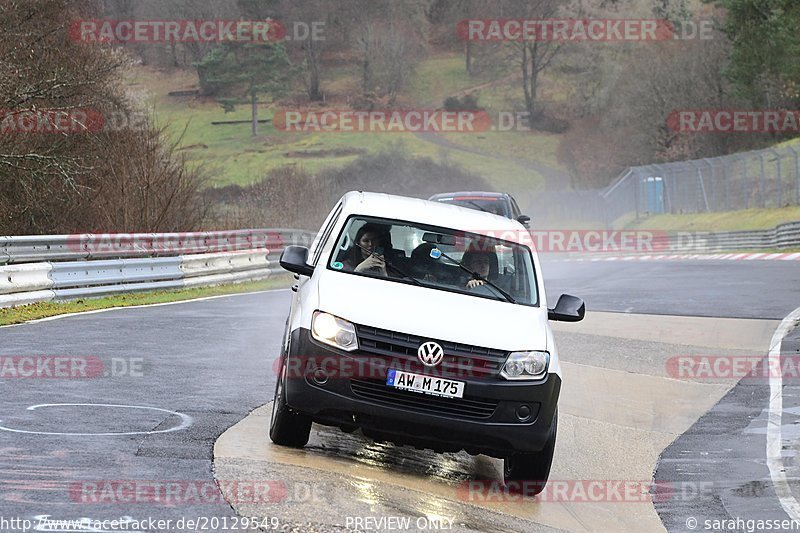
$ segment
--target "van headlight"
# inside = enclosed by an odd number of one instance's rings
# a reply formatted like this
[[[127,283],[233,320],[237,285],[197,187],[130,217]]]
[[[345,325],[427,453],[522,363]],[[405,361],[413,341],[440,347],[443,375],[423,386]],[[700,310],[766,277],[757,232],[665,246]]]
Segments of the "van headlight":
[[[345,320],[330,314],[319,311],[315,311],[312,318],[312,335],[314,339],[325,344],[347,351],[353,351],[358,349],[358,343],[355,328],[353,324]]]
[[[549,353],[544,351],[533,351],[529,352],[512,352],[508,357],[501,371],[501,376],[508,380],[535,380],[543,378],[547,372],[549,361]]]

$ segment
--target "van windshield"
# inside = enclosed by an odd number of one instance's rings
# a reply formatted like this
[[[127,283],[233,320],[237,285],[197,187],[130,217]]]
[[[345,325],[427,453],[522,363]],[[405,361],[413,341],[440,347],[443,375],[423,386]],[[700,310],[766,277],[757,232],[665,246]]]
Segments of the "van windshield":
[[[538,293],[531,251],[528,247],[508,241],[463,231],[396,220],[362,216],[351,216],[345,224],[331,255],[328,265],[329,269],[351,274],[383,278],[395,282],[421,285],[434,289],[451,291],[523,305],[538,306]]]

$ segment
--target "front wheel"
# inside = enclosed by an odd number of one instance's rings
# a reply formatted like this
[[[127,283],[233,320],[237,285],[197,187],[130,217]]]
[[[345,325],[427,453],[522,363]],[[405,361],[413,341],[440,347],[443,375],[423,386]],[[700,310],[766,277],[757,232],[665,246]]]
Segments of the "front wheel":
[[[312,421],[308,416],[292,412],[286,402],[285,382],[286,365],[285,358],[278,377],[274,396],[271,423],[269,432],[270,438],[275,444],[298,448],[305,446],[309,439]]]
[[[504,458],[504,481],[511,489],[518,490],[523,487],[526,495],[536,495],[543,491],[549,477],[555,446],[557,427],[557,410],[554,416],[545,446],[540,452],[517,454]]]

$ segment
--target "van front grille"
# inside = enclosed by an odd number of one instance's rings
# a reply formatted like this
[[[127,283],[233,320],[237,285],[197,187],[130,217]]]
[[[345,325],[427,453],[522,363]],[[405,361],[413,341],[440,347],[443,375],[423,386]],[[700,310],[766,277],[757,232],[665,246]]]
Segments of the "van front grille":
[[[359,349],[363,352],[397,359],[405,363],[405,369],[427,374],[428,370],[418,359],[417,350],[422,343],[433,340],[442,346],[444,353],[444,359],[436,369],[441,371],[443,376],[451,376],[456,379],[460,376],[478,378],[496,377],[510,352],[505,351],[433,339],[366,326],[358,325],[357,330]]]

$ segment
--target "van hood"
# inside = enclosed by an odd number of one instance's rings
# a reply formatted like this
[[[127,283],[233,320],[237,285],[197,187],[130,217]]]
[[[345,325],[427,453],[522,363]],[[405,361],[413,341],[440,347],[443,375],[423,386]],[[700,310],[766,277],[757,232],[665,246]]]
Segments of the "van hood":
[[[325,270],[319,280],[319,309],[358,324],[440,340],[511,351],[547,350],[547,312],[545,308],[527,306],[397,282]]]

